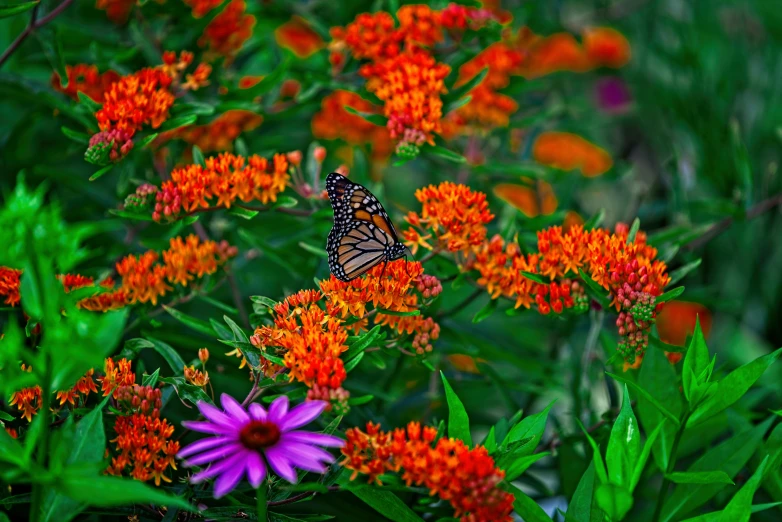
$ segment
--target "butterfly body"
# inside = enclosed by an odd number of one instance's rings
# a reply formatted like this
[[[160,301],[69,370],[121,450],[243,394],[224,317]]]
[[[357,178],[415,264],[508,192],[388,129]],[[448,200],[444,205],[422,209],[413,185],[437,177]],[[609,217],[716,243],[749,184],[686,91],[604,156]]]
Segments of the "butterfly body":
[[[379,263],[391,261],[405,256],[406,248],[399,242],[395,229],[383,207],[374,195],[363,186],[352,182],[340,174],[330,173],[326,180],[326,188],[334,213],[334,225],[328,236],[327,247],[329,267],[331,271],[339,280],[347,282],[360,276]]]

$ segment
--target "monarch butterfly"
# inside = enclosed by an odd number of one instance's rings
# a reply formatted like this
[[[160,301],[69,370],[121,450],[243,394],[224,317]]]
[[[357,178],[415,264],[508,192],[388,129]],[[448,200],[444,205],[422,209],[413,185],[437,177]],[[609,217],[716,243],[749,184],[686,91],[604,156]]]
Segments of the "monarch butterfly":
[[[326,179],[326,188],[334,213],[334,224],[328,236],[327,247],[329,268],[337,279],[347,282],[360,276],[381,262],[388,262],[405,256],[406,247],[399,242],[395,229],[383,207],[374,195],[362,185],[352,182],[338,173],[330,173]]]

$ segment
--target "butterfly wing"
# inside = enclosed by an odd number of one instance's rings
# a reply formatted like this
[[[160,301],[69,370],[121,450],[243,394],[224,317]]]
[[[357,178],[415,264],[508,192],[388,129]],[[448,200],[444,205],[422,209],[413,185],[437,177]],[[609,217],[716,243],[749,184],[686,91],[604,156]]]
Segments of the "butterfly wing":
[[[348,281],[358,277],[380,262],[401,257],[396,251],[401,248],[395,230],[385,210],[375,196],[361,185],[354,183],[337,173],[330,173],[326,180],[326,187],[334,213],[334,224],[327,240],[327,248],[330,270],[339,280]]]

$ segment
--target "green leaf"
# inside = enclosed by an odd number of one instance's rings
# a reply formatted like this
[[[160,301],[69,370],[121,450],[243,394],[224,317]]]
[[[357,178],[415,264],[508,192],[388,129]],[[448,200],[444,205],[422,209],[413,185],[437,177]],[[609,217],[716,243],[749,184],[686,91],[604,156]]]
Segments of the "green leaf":
[[[443,97],[443,105],[446,106],[450,103],[455,102],[462,98],[469,93],[485,79],[490,69],[486,67],[464,84],[451,90],[451,91]],[[445,114],[449,111],[446,111],[442,114]]]
[[[362,351],[355,356],[351,359],[344,363],[344,368],[347,373],[348,372],[352,371],[361,361],[364,357],[366,352]]]
[[[592,448],[593,452],[593,461],[595,473],[600,484],[607,484],[609,481],[605,464],[598,445],[591,436],[588,431],[583,425],[579,419],[575,419],[577,423],[582,430],[586,437],[588,442]]]
[[[370,330],[352,339],[352,343],[350,337],[348,340],[348,350],[344,353],[343,360],[348,361],[374,344],[381,334],[381,325],[376,325]]]
[[[636,217],[632,224],[628,234],[627,240],[627,244],[630,244],[634,243],[637,234],[640,228],[640,219]]]
[[[663,405],[678,419],[681,413],[683,403],[676,372],[661,350],[656,349],[647,351],[638,376],[638,385],[649,393],[656,402]],[[667,469],[669,457],[675,433],[675,425],[667,421],[665,417],[654,404],[642,394],[638,398],[638,409],[639,419],[646,432],[650,433],[662,423],[662,428],[657,439],[654,443],[652,449],[657,465],[660,469]]]
[[[405,311],[396,311],[383,308],[377,308],[379,314],[389,315],[394,316],[416,316],[421,315],[421,311],[417,309],[413,310]]]
[[[57,72],[60,77],[61,84],[67,88],[68,82],[67,71],[63,55],[61,34],[57,26],[50,26],[44,28],[40,27],[33,33],[41,44],[44,54],[52,67]]]
[[[17,4],[5,5],[0,5],[0,19],[10,17],[15,15],[26,11],[32,8],[37,5],[40,1],[33,1],[29,2],[25,2]]]
[[[159,133],[152,133],[138,140],[137,144],[135,146],[136,149],[140,150],[152,142],[157,138]]]
[[[193,145],[192,150],[193,163],[200,165],[201,167],[205,167],[205,159],[202,151],[197,145]]]
[[[70,436],[64,436],[62,440],[70,441],[70,445],[66,448],[59,449],[67,456],[66,464],[99,463],[103,460],[106,443],[102,410],[108,402],[111,396],[109,395],[89,413],[77,423],[64,426],[62,431],[69,430],[73,431]],[[66,522],[80,513],[84,507],[78,502],[59,492],[47,488],[42,507],[40,521],[45,522]]]
[[[373,124],[383,127],[387,125],[388,120],[384,115],[362,112],[357,110],[352,107],[346,105],[344,108],[349,113],[356,115]]]
[[[596,228],[600,226],[605,217],[605,209],[601,209],[598,213],[588,219],[584,224],[584,230],[588,231]]]
[[[348,490],[365,503],[374,509],[383,516],[391,520],[403,522],[422,522],[422,519],[393,493],[382,488],[356,484],[350,481],[348,472],[339,476],[338,482],[342,488]]]
[[[183,498],[167,494],[160,490],[133,479],[127,479],[103,475],[94,475],[81,472],[63,474],[53,485],[58,491],[78,502],[90,505],[105,507],[127,504],[153,504],[162,506],[175,507],[195,513],[199,512]]]
[[[186,326],[211,338],[214,338],[214,332],[212,326],[206,321],[192,317],[169,306],[163,305],[163,309],[167,312],[174,318]]]
[[[469,418],[465,408],[462,402],[451,387],[442,371],[440,371],[441,378],[443,382],[449,411],[448,426],[448,436],[454,438],[461,440],[470,447],[472,445]]]
[[[647,461],[657,439],[665,424],[663,420],[658,425],[649,435],[644,445],[640,455],[635,465],[630,482],[629,491],[633,492],[640,479]]]
[[[213,404],[212,400],[201,387],[187,383],[184,377],[179,376],[175,377],[159,378],[160,382],[172,385],[181,401],[187,400],[195,406],[200,400],[209,404]]]
[[[24,449],[17,439],[12,438],[4,429],[0,429],[0,462],[7,462],[20,468],[21,469],[27,469],[28,459],[24,458],[25,454]]]
[[[252,219],[261,212],[257,210],[251,210],[247,209],[237,206],[232,206],[228,211],[229,214],[248,220]]]
[[[540,284],[550,285],[551,281],[550,279],[544,277],[539,274],[534,273],[526,271],[521,271],[522,275],[529,279],[534,281]]]
[[[78,132],[62,125],[61,131],[65,136],[77,143],[86,145],[89,142],[90,136],[85,133]]]
[[[102,108],[102,104],[95,101],[87,95],[82,91],[77,91],[77,96],[80,104],[83,104],[88,111],[88,112],[95,113]]]
[[[668,285],[669,286],[673,285],[678,282],[691,272],[700,266],[702,259],[700,258],[683,266],[669,273],[671,279]]]
[[[655,304],[663,303],[677,298],[684,292],[685,288],[684,286],[681,286],[664,293],[661,295],[655,298]]]
[[[586,285],[588,290],[590,290],[590,296],[600,304],[602,308],[608,310],[611,306],[611,300],[606,293],[608,291],[596,282],[580,268],[578,270],[579,275]]]
[[[100,169],[89,178],[89,181],[94,181],[98,179],[104,175],[109,172],[114,168],[115,164],[112,163]]]
[[[184,361],[176,350],[166,343],[148,336],[148,340],[152,345],[152,346],[166,361],[176,375],[182,375],[185,365]]]
[[[500,488],[514,495],[514,500],[513,504],[514,510],[525,522],[551,522],[551,518],[548,517],[543,509],[531,498],[511,483],[505,481],[500,484]]]
[[[616,485],[629,487],[635,468],[640,456],[641,443],[638,423],[632,410],[628,389],[625,384],[621,410],[613,426],[607,447],[606,460],[609,480]]]
[[[622,382],[634,389],[650,403],[661,413],[668,419],[676,425],[678,426],[680,423],[677,417],[666,408],[646,390],[642,388],[637,384],[629,380],[623,376],[607,372],[606,374],[618,381]]]
[[[276,202],[272,206],[272,208],[292,208],[297,206],[299,202],[296,198],[290,196],[282,195],[277,198]]]
[[[592,519],[591,515],[592,511],[595,472],[594,471],[594,462],[590,462],[589,466],[581,478],[570,502],[565,517],[565,522],[590,522]]]
[[[732,480],[746,464],[762,441],[765,434],[775,418],[770,417],[766,421],[750,429],[736,435],[724,441],[705,452],[700,458],[689,467],[688,472],[713,471],[724,471]],[[716,494],[726,486],[722,484],[682,484],[677,486],[673,493],[664,505],[661,522],[672,522],[680,519],[684,515],[708,502]]]
[[[444,105],[443,111],[443,115],[446,115],[468,104],[472,99],[472,95],[468,95],[464,97]]]
[[[529,446],[529,453],[535,450],[541,439],[545,429],[548,414],[555,401],[551,401],[544,410],[536,414],[525,417],[517,424],[511,428],[503,440],[501,446],[506,447],[515,442],[519,441],[528,437],[533,437]]]
[[[144,375],[142,381],[142,386],[146,386],[155,387],[159,378],[160,368],[156,368],[154,372],[148,375]]]
[[[506,471],[505,480],[512,481],[519,477],[521,475],[533,464],[539,460],[550,455],[550,452],[541,452],[516,458],[502,465],[498,462],[498,466]]]
[[[607,520],[622,520],[627,513],[632,508],[633,502],[633,498],[631,494],[625,487],[610,483],[601,483],[595,489],[595,501],[598,507],[604,511],[607,515]]]
[[[362,405],[368,403],[374,399],[374,395],[364,395],[364,396],[352,398],[348,399],[348,404],[352,406]]]
[[[696,317],[696,325],[685,355],[682,368],[682,383],[684,394],[692,408],[697,399],[696,392],[704,381],[697,379],[709,365],[709,356],[704,337],[699,322],[699,317]]]
[[[179,117],[171,118],[164,122],[159,129],[160,132],[171,131],[183,127],[195,124],[198,118],[198,116],[194,114],[190,115],[184,116]]]
[[[476,324],[482,322],[493,314],[496,309],[498,305],[498,299],[491,299],[479,310],[478,310],[472,319],[472,323]]]
[[[456,163],[465,163],[467,158],[455,152],[440,146],[435,145],[433,146],[426,146],[423,150],[427,151],[432,154],[443,158],[449,161]]]
[[[755,493],[759,487],[764,477],[765,468],[769,460],[769,456],[766,456],[750,479],[741,488],[734,496],[722,512],[720,517],[719,522],[749,522],[751,513],[752,501]]]
[[[702,472],[675,472],[665,475],[665,478],[675,483],[680,484],[734,484],[730,477],[723,471],[704,471]]]
[[[773,352],[758,358],[738,368],[719,381],[716,393],[699,405],[688,421],[688,426],[698,424],[712,417],[732,405],[747,393],[752,386],[761,376],[782,354],[782,347]],[[699,333],[699,327],[696,323],[696,328]]]
[[[326,259],[328,258],[328,254],[326,250],[320,247],[314,246],[302,241],[297,244],[305,250],[319,257]]]

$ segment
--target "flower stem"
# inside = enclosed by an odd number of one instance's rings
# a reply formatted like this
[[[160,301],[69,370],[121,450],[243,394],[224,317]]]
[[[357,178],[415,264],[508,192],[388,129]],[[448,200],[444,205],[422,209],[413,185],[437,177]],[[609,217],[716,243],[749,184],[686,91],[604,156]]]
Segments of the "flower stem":
[[[267,482],[264,478],[257,491],[257,520],[260,522],[267,522]]]
[[[43,380],[40,384],[42,389],[41,396],[41,407],[38,415],[35,420],[42,423],[41,434],[37,446],[36,460],[41,469],[47,469],[49,439],[50,427],[49,429],[50,419],[51,395],[53,393],[51,388],[52,374],[51,362],[49,356],[43,358],[44,362],[44,369]],[[44,485],[39,483],[33,484],[30,518],[31,522],[38,522],[42,516],[43,502],[46,490]]]
[[[688,410],[683,416],[680,423],[679,428],[675,436],[672,447],[667,468],[665,471],[666,476],[674,471],[678,449],[681,440],[687,424],[690,414]],[[664,477],[658,496],[653,518],[653,522],[659,522],[664,502],[671,482],[666,478]]]

